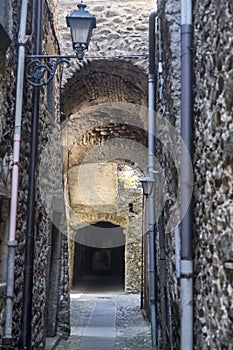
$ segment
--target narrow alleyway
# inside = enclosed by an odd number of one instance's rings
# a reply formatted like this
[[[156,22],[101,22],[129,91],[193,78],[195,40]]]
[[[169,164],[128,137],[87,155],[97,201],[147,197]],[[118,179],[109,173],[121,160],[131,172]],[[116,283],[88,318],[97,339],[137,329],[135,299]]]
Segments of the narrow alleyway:
[[[62,340],[55,350],[132,350],[142,349],[147,350],[153,349],[151,347],[150,325],[148,321],[144,319],[143,315],[140,309],[140,295],[136,294],[126,294],[122,291],[108,291],[107,289],[101,292],[96,292],[86,289],[86,292],[81,292],[73,291],[71,294],[71,337],[66,341]]]

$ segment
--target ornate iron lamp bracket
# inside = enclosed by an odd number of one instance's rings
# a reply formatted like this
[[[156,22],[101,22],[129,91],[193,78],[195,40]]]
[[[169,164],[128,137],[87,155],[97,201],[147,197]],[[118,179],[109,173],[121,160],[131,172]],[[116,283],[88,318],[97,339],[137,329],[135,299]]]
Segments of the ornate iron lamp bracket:
[[[68,69],[70,66],[70,59],[74,56],[46,56],[42,55],[38,56],[34,55],[29,55],[26,57],[31,59],[29,63],[28,62],[25,68],[26,82],[30,85],[37,87],[41,87],[49,84],[49,83],[53,78],[59,65],[65,65]]]
[[[60,65],[65,65],[66,69],[71,67],[70,60],[74,59],[81,61],[83,60],[77,55],[27,55],[26,58],[30,60],[26,65],[25,70],[26,83],[33,86],[40,87],[44,86],[49,84],[49,83],[53,78],[56,72],[57,67]],[[148,55],[144,54],[136,55],[119,55],[105,56],[101,55],[93,56],[87,56],[86,59],[98,59],[96,60],[103,59],[140,59],[142,58],[147,59]]]

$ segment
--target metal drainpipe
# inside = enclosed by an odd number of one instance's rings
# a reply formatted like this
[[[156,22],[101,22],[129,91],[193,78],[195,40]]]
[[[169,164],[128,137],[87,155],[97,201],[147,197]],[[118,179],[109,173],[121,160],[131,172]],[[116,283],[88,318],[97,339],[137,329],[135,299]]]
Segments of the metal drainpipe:
[[[30,164],[29,177],[28,207],[28,213],[26,231],[25,251],[24,272],[23,300],[22,311],[22,316],[20,333],[19,348],[24,350],[31,349],[32,313],[33,283],[33,274],[34,252],[34,237],[35,215],[35,202],[36,180],[36,169],[37,157],[38,135],[39,110],[40,94],[40,87],[33,87],[32,106],[32,117],[31,140]],[[42,38],[42,15],[43,11],[42,0],[37,0],[36,17],[35,40],[35,45],[34,54],[37,55],[41,54]]]
[[[182,146],[181,153],[181,216],[183,219],[181,223],[181,276],[180,280],[181,286],[181,350],[193,350],[193,259],[192,232],[192,221],[193,211],[192,204],[187,201],[191,198],[192,186],[192,177],[193,179],[192,169],[189,162],[190,157],[192,161],[193,145],[193,102],[192,79],[192,45],[193,37],[192,14],[192,1],[185,0],[181,0],[181,136],[187,151]]]
[[[18,60],[17,75],[16,90],[15,113],[14,139],[13,142],[13,154],[12,177],[11,194],[10,217],[9,229],[8,252],[7,288],[6,297],[5,317],[4,336],[2,340],[2,344],[5,349],[11,349],[13,345],[12,328],[13,294],[14,296],[14,281],[15,259],[15,252],[17,244],[16,237],[16,224],[17,210],[18,192],[19,170],[20,147],[21,135],[22,106],[23,100],[24,73],[25,59],[25,46],[27,10],[28,4],[28,0],[22,0],[21,6],[20,21],[18,37]]]
[[[145,203],[144,196],[142,196],[142,209],[143,213],[142,224],[142,230],[141,247],[141,285],[140,302],[140,309],[143,309],[144,305],[144,292],[143,294],[144,288],[144,224],[143,226],[144,220],[144,213]],[[0,203],[0,207],[1,209],[1,205]]]
[[[156,103],[155,98],[156,76],[155,47],[155,23],[157,15],[157,11],[155,11],[150,14],[149,21],[149,64],[148,87],[148,174],[153,180],[155,177],[155,154],[156,150],[155,137],[155,132],[156,128],[155,117]],[[155,250],[155,186],[153,186],[153,190],[148,196],[148,210],[149,232],[149,267],[150,271],[149,275],[150,281],[150,306],[151,320],[152,342],[152,347],[155,347],[157,344],[157,321],[156,298],[156,275],[155,266],[156,264],[155,257],[156,259]]]

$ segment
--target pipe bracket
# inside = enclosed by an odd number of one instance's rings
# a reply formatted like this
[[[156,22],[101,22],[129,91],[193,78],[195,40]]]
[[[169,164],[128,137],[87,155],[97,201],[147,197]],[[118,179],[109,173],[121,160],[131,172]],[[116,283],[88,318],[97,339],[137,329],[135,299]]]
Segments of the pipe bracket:
[[[180,278],[188,279],[192,279],[194,277],[193,273],[181,273],[180,276]]]
[[[8,247],[17,247],[17,241],[15,240],[9,240],[8,243]]]
[[[4,336],[2,339],[1,349],[5,349],[9,350],[10,349],[14,349],[14,338],[10,336]]]

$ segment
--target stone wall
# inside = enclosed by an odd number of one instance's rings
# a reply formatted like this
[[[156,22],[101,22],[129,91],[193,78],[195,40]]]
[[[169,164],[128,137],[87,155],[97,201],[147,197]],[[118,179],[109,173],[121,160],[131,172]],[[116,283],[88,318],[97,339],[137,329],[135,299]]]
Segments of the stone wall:
[[[231,89],[232,85],[232,45],[231,41],[233,4],[229,1],[225,2],[194,1],[194,60],[193,64],[194,82],[194,189],[194,218],[193,222],[194,234],[194,349],[230,349],[232,342],[232,255],[233,249],[232,240],[232,107]],[[179,131],[180,117],[180,10],[179,1],[168,1],[159,1],[162,25],[162,51],[165,85],[164,93],[166,109],[170,114],[167,118]],[[172,325],[171,331],[172,347],[179,348],[180,311],[179,304],[179,280],[176,273],[174,232],[167,234],[167,255],[168,283],[171,307],[167,305],[170,309]],[[169,218],[176,192],[177,174],[165,152],[163,152],[158,156],[162,159],[167,182],[165,208],[165,219]]]
[[[66,251],[59,251],[58,261],[54,261],[51,251],[53,252],[53,244],[51,247],[51,237],[53,233],[53,224],[65,234],[64,227],[64,221],[60,224],[54,220],[54,214],[59,213],[64,216],[64,208],[62,208],[63,189],[62,188],[62,160],[58,108],[56,96],[49,96],[48,87],[40,88],[40,103],[38,133],[39,136],[37,157],[36,188],[35,237],[34,262],[33,291],[32,349],[44,349],[46,334],[52,334],[48,332],[48,318],[52,316],[47,311],[49,296],[51,292],[56,293],[53,302],[55,303],[62,299],[66,304],[66,317],[62,319],[56,316],[55,323],[55,330],[60,324],[69,325],[69,316],[68,307],[69,303],[68,290],[61,286],[59,278],[62,268],[58,268],[58,278],[55,285],[51,285],[51,275],[54,263],[61,265],[67,262]],[[28,181],[29,159],[30,149],[31,113],[31,97],[32,89],[29,87],[25,89],[25,97],[26,101],[23,113],[21,152],[21,174],[19,188],[19,211],[17,221],[17,237],[18,243],[16,261],[15,288],[14,321],[14,334],[16,341],[19,335],[19,324],[21,317],[21,313],[24,254],[24,248],[26,227],[27,211]],[[44,45],[43,49],[50,53],[57,53],[56,43],[53,44],[52,34],[48,20],[48,15],[46,10],[44,10],[44,24],[46,29],[44,32]],[[48,110],[49,101],[48,98],[54,99],[54,115],[52,110]],[[64,326],[63,331],[64,336],[70,332],[68,328]],[[64,284],[69,275],[66,270],[66,277],[63,273]],[[55,81],[54,86],[54,95],[58,92]],[[61,243],[66,240],[66,236],[60,236]],[[62,310],[59,304],[59,310],[57,314]]]
[[[141,0],[128,0],[123,3],[117,0],[111,1],[99,0],[101,1],[91,0],[86,2],[87,10],[96,17],[96,24],[97,28],[93,31],[93,35],[91,41],[88,54],[85,56],[108,56],[112,57],[130,55],[139,55],[148,54],[148,22],[149,14],[154,8],[155,4],[155,0],[149,0],[145,5],[145,2]],[[74,10],[74,3],[69,0],[59,0],[59,11],[60,35],[62,51],[64,53],[72,52],[72,46],[70,42],[70,35],[65,22],[65,16]],[[147,59],[138,57],[134,62],[145,69],[147,66]]]
[[[158,27],[159,35],[161,39],[159,46],[161,45],[161,53],[162,73],[159,77],[159,84],[163,83],[162,98],[158,100],[159,117],[170,125],[173,130],[166,139],[159,137],[157,144],[157,158],[162,167],[163,171],[157,178],[156,192],[160,203],[164,205],[164,210],[157,208],[156,209],[161,216],[157,218],[157,274],[158,288],[157,292],[158,300],[159,344],[162,349],[167,347],[177,349],[179,348],[180,312],[179,278],[177,271],[175,252],[175,227],[168,229],[167,224],[174,213],[177,205],[178,185],[178,176],[180,157],[180,142],[179,138],[180,132],[179,128],[180,124],[180,0],[172,1],[158,1],[160,27]],[[164,326],[163,321],[166,325],[167,335],[163,334]],[[164,179],[163,191],[161,189],[161,184]],[[176,223],[176,230],[178,230],[179,220]],[[161,268],[164,263],[164,270]]]
[[[82,64],[74,63],[63,81],[63,111],[75,133],[80,127],[81,133],[65,150],[64,164],[61,163],[60,130],[57,124],[59,116],[47,111],[49,93],[45,87],[41,91],[41,107],[40,112],[36,223],[34,287],[33,293],[33,349],[43,349],[49,317],[47,304],[49,299],[50,278],[53,268],[52,261],[58,261],[57,297],[59,308],[50,312],[56,313],[55,322],[59,334],[66,336],[69,331],[68,259],[66,235],[60,235],[61,256],[51,243],[54,223],[65,234],[65,220],[56,221],[54,213],[64,213],[62,191],[62,167],[67,171],[76,161],[69,152],[79,148],[82,161],[95,145],[102,148],[111,137],[120,141],[117,145],[121,159],[136,164],[134,143],[124,144],[123,140],[130,138],[142,146],[146,145],[146,124],[142,111],[137,111],[134,121],[124,115],[122,106],[112,121],[112,113],[105,109],[100,112],[96,106],[105,103],[122,103],[147,106],[147,60],[139,55],[148,53],[148,15],[154,8],[154,1],[145,2],[140,0],[122,2],[114,1],[93,0],[88,3],[88,10],[96,15],[97,23],[87,56],[99,56],[98,60],[88,58]],[[232,229],[232,146],[233,142],[232,107],[233,70],[232,65],[232,19],[233,9],[231,1],[196,1],[194,3],[194,72],[195,81],[194,100],[194,176],[194,260],[195,264],[194,313],[195,349],[229,349],[232,343],[232,268],[233,264]],[[162,52],[164,87],[164,100],[167,113],[166,118],[178,131],[180,123],[180,12],[179,0],[160,0],[158,4],[161,19]],[[19,17],[19,2],[11,0],[5,18],[1,10],[0,20],[11,18],[3,23],[13,44],[0,59],[0,101],[1,105],[0,124],[0,164],[7,153],[11,153],[12,149],[16,71],[16,45]],[[22,300],[24,241],[27,213],[28,167],[30,149],[31,87],[25,89],[22,128],[21,157],[17,235],[18,243],[16,259],[14,311],[14,334],[17,343]],[[140,242],[141,198],[137,192],[119,190],[119,198],[124,220],[127,214],[129,225],[125,230],[127,237],[127,248],[126,255],[128,260],[126,286],[127,291],[139,291],[140,284],[132,275],[140,271]],[[170,348],[179,348],[180,311],[179,304],[179,282],[175,260],[174,232],[166,234],[166,259],[168,275],[165,285],[168,291],[167,312],[170,335]],[[166,180],[165,190],[164,222],[169,221],[177,195],[177,173],[168,151],[158,142],[158,157],[163,167]],[[72,12],[74,4],[70,0],[49,1],[54,13],[58,10],[58,17],[54,17],[55,25],[61,24],[59,31],[62,53],[71,53],[70,35],[65,23],[65,15]],[[5,283],[6,263],[6,248],[8,219],[4,215],[9,209],[9,201],[6,196],[1,204],[2,221],[0,225],[1,273],[1,283]],[[44,52],[57,53],[56,41],[51,38],[52,34],[45,10],[45,21]],[[0,336],[3,332],[5,296],[4,286],[0,285]],[[94,106],[87,124],[83,126],[82,111]],[[55,84],[55,109],[58,113],[59,93]],[[10,187],[1,171],[1,183],[5,181],[5,191]],[[103,128],[99,130],[95,120],[96,116]],[[124,57],[130,54],[139,56],[133,59]],[[136,203],[129,213],[129,203]],[[144,151],[140,149],[140,159],[144,158]],[[164,228],[163,223],[160,227],[159,237]],[[158,248],[158,263],[162,252]],[[145,171],[145,162],[139,166]],[[159,290],[158,297],[160,302],[162,295]],[[102,155],[105,160],[106,155],[105,148]],[[6,4],[0,0],[0,7]],[[116,55],[124,56],[118,59]]]
[[[137,189],[123,188],[119,188],[118,193],[118,205],[119,211],[123,213],[128,216],[129,222],[127,226],[124,230],[126,236],[125,259],[125,291],[132,293],[139,293],[141,290],[142,259],[142,192],[141,188]]]
[[[60,211],[63,194],[62,183],[62,160],[60,136],[58,106],[58,93],[54,100],[55,112],[52,116],[52,110],[48,114],[49,97],[47,88],[41,88],[40,108],[38,158],[36,189],[35,244],[35,249],[33,293],[32,349],[44,349],[47,330],[46,317],[46,302],[48,295],[48,270],[51,265],[49,252],[50,248],[49,243],[52,230],[53,214]],[[32,88],[24,84],[24,93],[22,123],[20,162],[19,194],[18,199],[17,230],[16,235],[18,243],[16,251],[15,268],[15,278],[13,318],[13,334],[16,349],[18,347],[19,331],[21,317],[25,237],[27,214],[28,180],[30,145],[32,95]],[[0,78],[0,99],[1,103],[0,128],[0,144],[1,148],[0,163],[7,151],[11,154],[13,136],[17,62],[16,58],[17,52],[17,40],[19,20],[20,1],[8,1],[7,8],[10,12],[11,21],[8,22],[8,29],[12,43],[5,56],[1,57]],[[63,305],[59,305],[58,317],[56,319],[56,325],[58,332],[65,336],[69,333],[68,288],[68,270],[61,267],[60,275],[63,281],[58,280],[57,291],[57,300],[63,301]],[[9,213],[9,200],[3,199],[1,203],[1,219],[6,223],[0,227],[1,243],[1,257],[7,256],[7,245],[8,229],[6,225],[8,220],[3,213],[7,208]],[[52,48],[56,53],[56,42],[54,43],[48,21],[46,9],[44,13],[45,17],[44,48]],[[2,339],[4,323],[4,318],[5,294],[1,284],[0,321],[0,334]],[[59,261],[62,266],[67,264],[67,257],[66,236],[62,236],[61,240],[64,248],[60,255]],[[1,282],[6,282],[5,257],[0,265],[1,273]],[[29,4],[28,23],[28,35],[31,31],[31,7]],[[57,228],[64,232],[64,223]],[[54,84],[54,94],[59,91]],[[32,46],[28,44],[27,50],[31,50]],[[48,197],[44,196],[47,189]],[[4,174],[2,170],[1,181]],[[50,144],[54,146],[51,150]]]
[[[0,2],[1,10],[0,21],[7,34],[12,41],[10,48],[8,48],[6,52],[1,52],[0,59],[0,104],[1,108],[0,119],[0,188],[1,195],[0,200],[0,252],[1,259],[0,260],[0,317],[0,339],[2,339],[4,327],[6,284],[7,262],[7,247],[9,220],[9,201],[10,179],[10,170],[8,171],[4,166],[4,160],[12,153],[13,122],[15,88],[16,70],[14,65],[16,57],[16,46],[14,42],[16,38],[17,22],[17,14],[19,9],[17,1],[13,1],[9,2],[9,6],[6,7],[3,1]],[[9,21],[5,20],[10,17]]]
[[[68,269],[67,242],[66,235],[60,235],[55,245],[53,243],[56,232],[55,228],[65,233],[65,219],[61,222],[55,218],[64,214],[62,183],[63,185],[61,159],[59,119],[59,104],[58,75],[53,86],[41,89],[37,179],[36,185],[35,254],[33,297],[33,322],[32,349],[43,349],[45,345],[45,337],[49,326],[49,335],[53,334],[51,328],[55,328],[60,335],[65,336],[69,333],[69,312]],[[76,87],[77,96],[84,105],[75,106],[77,112],[82,107],[89,107],[91,103],[116,102],[124,102],[146,106],[146,98],[147,82],[146,78],[147,62],[141,55],[147,53],[148,17],[149,12],[153,5],[152,1],[144,8],[144,1],[129,1],[123,5],[119,2],[98,2],[93,1],[88,9],[96,14],[98,31],[89,51],[100,56],[117,55],[139,55],[137,58],[116,60],[115,57],[107,60],[109,76],[106,77],[105,67],[100,58],[98,67],[91,63],[85,73],[85,63],[80,66],[75,64],[71,70],[72,75],[76,69],[84,68],[84,75],[82,81],[87,80],[85,75],[87,71],[89,77],[95,71],[95,79],[91,79],[86,86],[86,91]],[[32,88],[25,85],[22,126],[21,156],[18,211],[17,222],[17,236],[18,244],[16,254],[15,289],[13,331],[16,348],[19,335],[19,324],[21,317],[24,253],[27,214],[28,178],[30,147],[31,115],[31,98]],[[6,21],[12,44],[1,64],[0,72],[1,76],[0,90],[1,108],[3,113],[0,117],[1,139],[1,159],[5,154],[5,150],[11,152],[14,114],[16,70],[17,66],[16,53],[16,48],[19,20],[19,1],[9,1],[10,12],[6,15],[12,20]],[[55,28],[60,22],[62,13],[63,23],[59,31],[61,40],[62,53],[67,52],[70,40],[69,30],[65,26],[64,13],[73,11],[73,3],[66,1],[61,1],[60,16],[56,18],[57,1],[48,1],[54,16]],[[143,134],[143,142],[145,146],[145,132],[141,133],[140,126],[144,127],[142,114],[139,109],[137,117],[139,122],[127,129],[121,119],[113,125],[115,136],[126,135],[126,129],[132,140],[141,140]],[[48,9],[45,5],[44,16],[44,29],[43,52],[51,54],[58,52],[57,42],[48,19]],[[27,35],[31,32],[32,7],[30,2],[29,9]],[[128,255],[131,260],[137,261],[139,254],[133,249],[129,249]],[[2,244],[3,249],[6,254],[6,233],[1,227],[1,233],[4,237]],[[139,284],[134,285],[129,280],[127,289],[131,291],[138,289]],[[1,304],[1,327],[4,322],[4,307],[5,299]],[[58,309],[51,309],[48,304],[59,299]],[[55,279],[50,279],[55,270],[54,261],[59,265],[55,273],[60,275]],[[54,286],[52,282],[56,282],[56,296],[51,296],[51,290]],[[51,321],[50,316],[56,313],[55,324]],[[31,41],[27,49],[31,50],[33,46]],[[136,225],[131,217],[133,227]],[[58,247],[62,248],[60,256]],[[97,132],[96,124],[93,131]],[[109,29],[111,40],[111,45],[109,39]],[[131,153],[134,148],[130,145]],[[121,214],[124,219],[126,214]],[[133,229],[132,235],[136,234]]]
[[[229,0],[224,2],[196,1],[194,9],[194,24],[195,34],[194,38],[195,56],[194,65],[195,87],[195,102],[194,119],[195,139],[194,167],[195,177],[194,201],[195,273],[195,327],[196,349],[230,349],[233,342],[232,331],[232,317],[233,247],[232,242],[233,230],[232,163],[233,122],[232,118],[233,108],[232,92],[233,82],[233,65],[232,37],[233,23],[232,19],[233,11],[233,3]]]
[[[8,224],[9,202],[9,198],[4,198],[6,199],[1,199],[0,214],[1,221],[0,224],[0,234],[1,232],[0,241],[0,254],[1,258],[0,265],[0,277],[1,275],[0,284],[0,339],[3,335],[4,317],[5,304],[6,288],[6,283],[7,261],[7,252],[6,248],[7,244]]]

